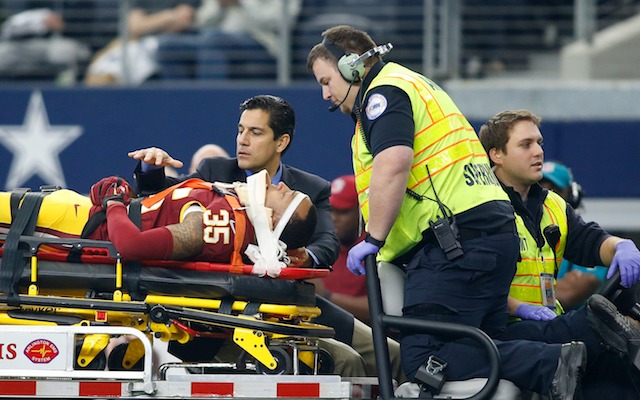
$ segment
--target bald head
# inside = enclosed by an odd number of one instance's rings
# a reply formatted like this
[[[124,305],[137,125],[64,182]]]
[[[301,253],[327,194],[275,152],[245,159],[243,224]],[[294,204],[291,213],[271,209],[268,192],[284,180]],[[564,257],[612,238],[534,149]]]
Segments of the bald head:
[[[193,155],[189,169],[189,173],[195,172],[197,168],[200,163],[204,158],[219,157],[229,157],[229,155],[221,146],[214,144],[205,144],[196,151]]]

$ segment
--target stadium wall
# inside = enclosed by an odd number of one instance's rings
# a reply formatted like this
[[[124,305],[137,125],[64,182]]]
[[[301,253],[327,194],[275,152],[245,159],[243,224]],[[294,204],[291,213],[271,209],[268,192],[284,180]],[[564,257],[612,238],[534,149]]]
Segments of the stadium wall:
[[[6,190],[15,187],[37,187],[43,184],[55,184],[84,192],[101,177],[111,175],[131,176],[136,163],[127,157],[127,151],[154,145],[166,149],[176,158],[188,163],[193,152],[201,145],[210,142],[220,144],[230,153],[234,154],[239,104],[253,94],[268,93],[283,96],[291,103],[297,113],[297,128],[292,148],[285,156],[285,162],[315,173],[327,179],[351,172],[350,143],[353,127],[349,117],[338,113],[329,113],[317,85],[304,85],[296,87],[222,88],[138,88],[88,89],[82,88],[0,89],[0,185]],[[546,158],[559,160],[570,166],[590,200],[603,202],[606,210],[613,200],[635,204],[640,198],[636,161],[640,138],[640,84],[632,82],[571,83],[537,82],[451,81],[443,84],[476,129],[491,115],[504,109],[526,108],[542,116]],[[640,223],[624,218],[625,223],[640,227]]]

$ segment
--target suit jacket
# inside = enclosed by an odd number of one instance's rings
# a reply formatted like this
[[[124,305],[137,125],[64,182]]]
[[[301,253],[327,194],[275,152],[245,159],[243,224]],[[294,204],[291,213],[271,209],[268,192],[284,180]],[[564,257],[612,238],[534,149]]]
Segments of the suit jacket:
[[[331,216],[329,198],[331,191],[330,183],[324,179],[320,177],[282,163],[282,174],[281,181],[294,190],[301,191],[309,196],[317,210],[317,225],[310,244],[305,247],[315,255],[322,266],[331,266],[337,258],[340,248],[340,244],[335,234],[335,230]],[[213,157],[204,159],[200,164],[197,171],[189,175],[183,175],[178,178],[166,177],[163,168],[142,174],[139,163],[134,174],[137,192],[143,195],[155,193],[169,186],[189,178],[198,178],[211,182],[246,182],[246,174],[244,170],[238,167],[236,158]]]

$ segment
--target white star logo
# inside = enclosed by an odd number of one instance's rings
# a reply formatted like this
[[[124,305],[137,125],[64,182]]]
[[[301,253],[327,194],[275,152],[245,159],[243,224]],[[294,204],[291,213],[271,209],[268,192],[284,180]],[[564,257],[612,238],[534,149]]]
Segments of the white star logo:
[[[30,98],[23,125],[0,125],[0,143],[15,154],[8,173],[5,189],[11,190],[27,182],[32,176],[37,175],[43,179],[46,184],[67,187],[58,155],[70,144],[82,134],[82,127],[78,125],[63,125],[51,126],[48,117],[42,96],[40,91],[35,91]]]

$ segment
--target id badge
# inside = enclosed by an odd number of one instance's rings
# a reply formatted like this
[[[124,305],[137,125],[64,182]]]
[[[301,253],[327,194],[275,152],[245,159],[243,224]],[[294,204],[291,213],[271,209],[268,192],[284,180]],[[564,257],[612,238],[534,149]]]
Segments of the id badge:
[[[554,287],[553,283],[554,279],[553,275],[548,273],[540,273],[540,279],[542,294],[542,305],[550,308],[555,310],[556,304],[556,300]]]

